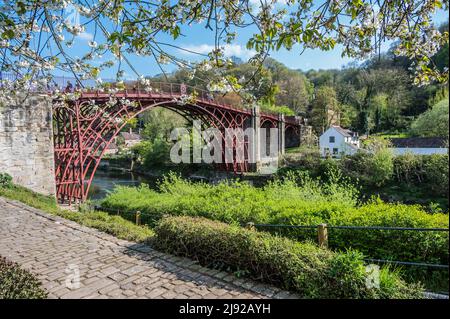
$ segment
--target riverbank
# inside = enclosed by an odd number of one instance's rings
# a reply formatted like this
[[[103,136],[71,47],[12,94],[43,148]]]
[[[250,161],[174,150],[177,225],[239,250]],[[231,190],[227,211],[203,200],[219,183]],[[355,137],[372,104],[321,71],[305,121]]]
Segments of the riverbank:
[[[253,174],[237,175],[231,172],[218,171],[213,168],[201,166],[202,167],[172,166],[149,168],[145,168],[139,165],[134,165],[133,169],[130,169],[132,163],[122,161],[118,162],[113,160],[106,159],[101,161],[98,169],[95,174],[89,193],[89,199],[94,200],[98,200],[102,199],[117,186],[138,186],[142,184],[146,184],[152,189],[157,189],[158,182],[166,175],[172,172],[175,172],[185,179],[194,182],[203,182],[208,184],[215,185],[224,180],[233,180],[244,181],[255,187],[262,187],[275,177],[272,175],[263,175]]]

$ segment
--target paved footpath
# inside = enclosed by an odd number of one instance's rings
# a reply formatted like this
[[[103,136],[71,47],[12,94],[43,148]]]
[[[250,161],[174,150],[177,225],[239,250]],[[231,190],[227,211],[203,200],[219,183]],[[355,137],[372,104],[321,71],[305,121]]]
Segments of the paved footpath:
[[[225,298],[295,298],[295,295],[279,289],[247,280],[238,279],[229,273],[216,271],[202,267],[189,259],[176,257],[156,251],[148,246],[118,239],[104,233],[46,213],[17,202],[0,197],[0,255],[19,264],[38,276],[51,298]],[[71,280],[79,273],[79,287]]]

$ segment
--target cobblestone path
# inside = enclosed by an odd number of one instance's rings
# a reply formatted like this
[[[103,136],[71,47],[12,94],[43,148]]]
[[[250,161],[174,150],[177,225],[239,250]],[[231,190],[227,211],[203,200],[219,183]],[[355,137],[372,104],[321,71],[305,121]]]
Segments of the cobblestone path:
[[[38,276],[51,298],[264,298],[294,298],[293,294],[248,280],[238,279],[232,275],[202,267],[191,260],[162,253],[142,244],[121,240],[101,232],[43,212],[12,200],[0,198],[0,255],[19,264]],[[73,280],[79,273],[79,288]]]

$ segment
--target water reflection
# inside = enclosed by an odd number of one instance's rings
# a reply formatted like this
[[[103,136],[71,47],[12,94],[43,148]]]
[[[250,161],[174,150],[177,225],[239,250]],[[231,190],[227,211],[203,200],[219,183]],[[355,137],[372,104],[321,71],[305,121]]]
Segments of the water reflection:
[[[139,175],[135,173],[125,171],[107,170],[98,169],[95,174],[89,193],[88,198],[94,200],[102,199],[118,185],[123,186],[138,186],[143,183],[148,184],[152,188],[156,188],[157,181],[160,180],[160,177],[152,177]]]
[[[162,176],[149,176],[133,173],[128,171],[104,169],[100,168],[96,172],[91,186],[89,192],[88,198],[92,200],[97,200],[105,198],[109,192],[110,192],[117,186],[138,186],[143,183],[148,184],[150,188],[157,189],[157,182],[162,179]],[[258,187],[264,186],[270,178],[269,176],[249,176],[245,177],[241,176],[219,174],[216,176],[207,178],[199,175],[191,175],[188,177],[183,177],[189,180],[196,182],[201,181],[213,184],[216,184],[225,179],[237,179],[244,180],[251,185]]]

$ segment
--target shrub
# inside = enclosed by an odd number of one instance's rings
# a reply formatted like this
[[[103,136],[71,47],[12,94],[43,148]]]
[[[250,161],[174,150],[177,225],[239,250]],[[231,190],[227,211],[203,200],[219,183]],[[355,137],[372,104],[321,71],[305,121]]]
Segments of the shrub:
[[[203,217],[232,224],[244,224],[248,222],[263,224],[306,225],[317,225],[323,223],[334,225],[441,228],[448,228],[448,215],[440,213],[429,214],[419,206],[399,204],[387,204],[377,200],[358,205],[357,201],[358,193],[353,186],[340,175],[339,170],[327,169],[329,182],[323,185],[319,180],[310,178],[305,171],[289,172],[283,177],[261,188],[256,188],[241,182],[223,182],[216,185],[189,182],[173,175],[167,177],[160,185],[159,192],[144,186],[139,188],[118,187],[101,204],[110,209],[130,212],[122,215],[133,221],[135,211],[142,211],[141,220],[152,226],[166,214]],[[444,264],[448,264],[448,240],[449,236],[447,232],[432,232],[329,229],[329,248],[342,251],[350,247],[359,250],[371,258]],[[273,228],[266,228],[279,234],[300,241],[317,239],[316,230]],[[425,281],[439,273],[437,282],[445,282],[442,278],[449,278],[446,271],[430,271],[420,268],[408,267],[406,273],[411,280]]]
[[[175,176],[169,176],[161,183],[159,193],[144,186],[139,188],[118,187],[102,202],[102,206],[113,210],[130,211],[128,219],[133,220],[135,211],[141,211],[142,222],[153,225],[165,214],[203,217],[232,224],[244,224],[248,222],[274,224],[297,225],[317,225],[321,223],[332,225],[343,225],[401,227],[448,228],[448,215],[438,213],[430,215],[418,206],[398,204],[387,204],[377,200],[361,205],[357,204],[357,192],[352,186],[344,181],[336,182],[342,177],[336,176],[330,178],[330,182],[324,185],[301,172],[287,174],[284,179],[275,181],[262,188],[256,188],[241,182],[223,182],[217,185],[189,182]],[[422,232],[380,231],[332,230],[330,234],[330,244],[332,248],[342,250],[351,247],[357,248],[372,258],[412,261],[448,263],[448,233]],[[315,231],[298,230],[283,234],[301,240],[316,239]]]
[[[42,299],[47,297],[47,292],[41,287],[41,283],[29,272],[20,268],[17,264],[8,261],[0,255],[0,299]]]
[[[149,168],[163,165],[167,162],[169,158],[170,148],[170,144],[165,139],[157,138],[152,141],[143,141],[136,145],[132,147],[132,152],[137,156],[138,160],[142,163],[144,167]]]
[[[221,269],[234,270],[265,282],[296,292],[305,298],[419,298],[423,295],[421,288],[416,285],[407,285],[394,273],[384,268],[381,272],[379,288],[372,288],[366,285],[367,274],[363,262],[361,254],[355,251],[349,251],[342,253],[334,253],[330,251],[309,243],[300,243],[285,238],[273,236],[267,233],[259,232],[208,220],[201,218],[179,217],[170,217],[162,220],[156,228],[156,236],[153,244],[159,249],[170,253],[195,259],[203,265]]]
[[[316,176],[317,170],[318,172],[318,167],[321,162],[320,152],[316,149],[308,149],[303,151],[299,154],[285,154],[283,157],[283,164],[289,167],[297,168],[308,171],[312,176]],[[286,168],[282,167],[277,171],[277,175],[282,175]]]
[[[448,196],[449,190],[449,159],[448,154],[432,154],[434,155],[424,156],[423,163],[423,168],[427,186],[433,191],[444,196]]]
[[[416,155],[409,153],[394,157],[394,163],[395,181],[398,183],[405,183],[409,185],[415,185],[427,189],[430,193],[442,196],[447,196],[448,192],[449,178],[449,159],[448,154]]]
[[[331,209],[353,207],[356,203],[356,196],[351,187],[330,184],[326,187],[321,187],[319,182],[304,175],[301,187],[297,186],[294,177],[288,176],[282,181],[278,180],[262,188],[256,188],[244,182],[234,181],[227,181],[214,185],[186,181],[174,175],[170,175],[159,184],[159,193],[144,186],[138,188],[118,187],[102,202],[102,207],[113,210],[127,211],[131,213],[138,210],[142,212],[142,222],[152,225],[165,214],[178,215],[199,216],[230,223],[265,222],[270,222],[271,218],[291,207],[297,207],[299,212],[320,209],[327,207]]]
[[[345,156],[342,161],[342,168],[344,173],[349,176],[355,181],[360,181],[363,185],[381,187],[391,180],[394,170],[394,164],[393,166],[394,157],[391,151],[385,148],[382,148],[373,153],[362,151],[350,156]]]
[[[410,133],[415,136],[425,136],[432,137],[439,136],[448,138],[449,134],[449,100],[450,99],[446,98],[435,105],[429,110],[423,113],[411,124],[411,128]]]
[[[12,178],[9,174],[0,172],[0,187],[8,188],[12,187]]]
[[[368,172],[371,172],[371,176],[372,176],[371,180],[374,185],[378,187],[385,185],[391,178],[393,173],[393,159],[394,157],[392,153],[389,149],[382,149],[374,154],[370,159],[371,159],[368,164]]]
[[[423,157],[424,156],[418,156],[411,153],[404,153],[406,154],[399,155],[394,158],[394,174],[396,181],[410,185],[424,182]]]

